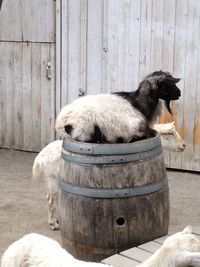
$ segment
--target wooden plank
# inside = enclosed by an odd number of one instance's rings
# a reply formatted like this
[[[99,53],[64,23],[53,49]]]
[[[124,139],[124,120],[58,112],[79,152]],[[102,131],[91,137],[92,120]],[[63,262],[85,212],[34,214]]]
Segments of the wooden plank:
[[[22,77],[23,63],[22,65],[23,53],[23,45],[20,43],[15,43],[14,46],[14,78],[13,76],[14,82],[14,87],[15,97],[14,101],[15,105],[15,110],[14,114],[15,120],[14,118],[15,124],[15,144],[14,148],[18,149],[22,149],[24,148],[23,137],[24,134],[23,129],[23,92]]]
[[[21,40],[22,36],[22,19],[21,4],[21,0],[15,1],[7,0],[9,1],[3,1],[2,7],[1,10],[0,23],[1,27],[0,36],[0,40],[7,41],[17,40]]]
[[[120,253],[120,255],[133,259],[136,261],[141,262],[143,262],[149,258],[149,257],[153,254],[142,249],[135,247],[124,251]]]
[[[6,46],[6,67],[5,65],[6,71],[5,76],[6,76],[5,80],[6,82],[5,86],[6,94],[6,133],[5,131],[6,139],[5,137],[7,147],[13,147],[15,143],[15,138],[14,119],[14,104],[15,106],[14,99],[14,94],[15,96],[14,87],[14,48],[13,43],[7,43]]]
[[[162,44],[163,42],[162,49],[163,49],[162,54],[162,69],[170,72],[173,73],[174,53],[173,54],[174,46],[174,38],[175,18],[175,12],[176,2],[172,0],[168,0],[170,1],[164,1],[164,6],[163,29]],[[161,120],[163,120],[163,123],[169,122],[175,120],[175,118],[169,114],[164,105],[163,106],[163,110],[161,116]],[[164,151],[164,155],[165,163],[167,167],[170,165],[171,153],[172,155],[174,154],[167,151]],[[168,16],[169,12],[170,9],[170,16]]]
[[[200,32],[199,30],[198,37],[199,35],[198,42],[198,59],[197,72],[196,85],[195,104],[195,114],[194,119],[193,138],[193,170],[199,170],[200,168],[200,145],[200,94],[199,90],[200,86],[200,74],[199,70],[200,58]],[[198,13],[200,12],[200,8],[198,4]],[[200,31],[200,19],[199,21],[199,25],[198,27]]]
[[[163,236],[154,240],[156,242],[160,244],[163,244],[164,242],[167,238],[168,237],[170,236],[168,235],[164,235],[166,236]]]
[[[151,70],[151,37],[152,31],[151,33],[152,21],[152,0],[143,0],[145,1],[141,1],[140,24],[140,40],[139,67],[139,80],[141,81]]]
[[[32,146],[31,144],[32,148],[33,151],[37,151],[41,149],[41,112],[42,108],[41,99],[41,91],[43,90],[41,87],[41,52],[40,45],[36,44],[32,44],[31,62],[31,66],[32,92],[32,99],[31,97],[32,103],[32,118],[31,116],[32,124]]]
[[[139,82],[139,70],[140,50],[140,18],[141,2],[143,1],[130,1],[130,35],[129,40],[130,44],[129,49],[129,75],[130,79],[129,83],[129,88],[132,90],[136,90],[138,86]]]
[[[82,0],[80,4],[80,19],[81,17],[80,26],[80,44],[81,42],[80,51],[80,89],[79,93],[87,94],[87,15],[87,0]]]
[[[67,89],[67,99],[62,99],[62,105],[70,102],[78,97],[80,85],[80,31],[80,1],[78,0],[69,0],[68,3],[68,36],[70,36],[67,41],[68,45],[67,58],[67,62],[63,61],[63,64],[68,64],[67,69],[67,88],[62,88],[62,92]],[[62,44],[65,45],[65,40],[63,40]]]
[[[193,148],[194,146],[193,141],[193,137],[195,114],[195,109],[196,99],[195,99],[197,87],[196,86],[197,76],[198,60],[197,62],[198,56],[198,51],[199,29],[199,4],[194,0],[190,0],[188,3],[188,10],[187,33],[187,38],[185,60],[186,59],[184,80],[185,80],[184,104],[184,116],[187,145],[185,150],[182,156],[182,167],[191,171],[194,167],[193,156]]]
[[[116,254],[112,256],[103,260],[102,259],[102,263],[117,267],[133,267],[138,265],[140,263],[138,262],[123,256]]]
[[[129,34],[130,28],[129,17],[130,13],[129,4],[130,0],[125,0],[123,1],[119,1],[119,7],[118,28],[118,49],[117,54],[118,58],[117,79],[117,90],[121,91],[125,91],[130,90],[129,85]]]
[[[53,136],[52,132],[51,134],[52,128],[52,123],[54,122],[54,118],[55,117],[51,118],[51,110],[55,108],[52,105],[52,99],[51,101],[52,94],[52,90],[55,90],[54,89],[51,85],[51,79],[48,79],[47,74],[47,67],[48,63],[54,64],[54,62],[50,62],[51,58],[50,52],[51,53],[50,45],[46,44],[41,44],[41,63],[40,61],[41,67],[41,146],[43,147],[45,146],[52,141],[51,136]],[[54,75],[53,71],[51,75]]]
[[[31,44],[25,44],[24,42],[23,47],[23,58],[22,62],[23,72],[22,76],[23,82],[22,80],[23,86],[23,130],[24,134],[23,137],[24,149],[26,150],[30,150],[32,141],[32,122],[31,118],[32,114],[32,104],[31,106],[32,100],[32,94],[31,75]]]
[[[50,85],[50,111],[49,115],[50,125],[49,140],[51,141],[55,140],[56,137],[55,132],[55,96],[55,90],[56,86],[55,81],[55,43],[54,45],[53,43],[49,45],[49,61],[51,65],[51,69],[50,76],[51,74]]]
[[[56,1],[56,52],[55,50],[56,56],[56,62],[55,60],[56,68],[56,72],[55,91],[55,112],[56,118],[59,113],[61,108],[61,90],[62,72],[62,68],[61,63],[62,65],[61,58],[62,60],[61,49],[61,41],[62,43],[61,34],[61,0],[57,0],[59,1]],[[57,136],[56,136],[57,138],[59,137]],[[63,35],[64,37],[64,32]]]
[[[103,31],[102,26],[102,11],[103,1],[101,0],[91,0],[89,1],[88,2],[88,8],[87,31],[87,94],[97,94],[101,92],[102,90],[102,56],[103,52],[102,45],[102,40],[103,36],[102,35]]]
[[[57,34],[57,45],[60,46],[60,55],[57,56],[59,56],[60,62],[57,63],[60,64],[59,71],[60,69],[60,108],[67,104],[68,100],[68,1],[60,1],[60,11],[59,15],[61,20],[57,23],[59,27]],[[61,110],[57,110],[57,115],[58,113]]]
[[[177,129],[182,137],[185,138],[183,128],[184,117],[183,108],[184,93],[185,73],[184,75],[185,69],[185,61],[186,47],[187,25],[187,5],[188,1],[187,0],[183,0],[181,1],[177,1],[176,3],[175,18],[174,41],[174,46],[173,55],[174,53],[173,71],[174,75],[181,78],[181,80],[178,84],[178,86],[181,90],[182,95],[180,99],[176,102],[176,104],[173,109],[173,116],[175,120],[175,124]],[[179,153],[173,152],[171,155],[170,161],[168,162],[169,166],[168,167],[181,169],[182,167],[182,157],[183,153]]]
[[[158,0],[153,0],[152,3],[152,29],[151,48],[151,70],[153,71],[160,70],[162,67],[162,56],[163,32],[163,19],[164,13],[163,15],[164,7],[164,0],[156,1]]]
[[[57,3],[56,2],[58,1],[52,0],[51,1],[49,7],[49,25],[50,23],[49,27],[50,31],[49,29],[49,36],[50,38],[48,39],[52,41],[50,42],[56,42],[56,7]]]
[[[5,43],[0,43],[0,145],[1,147],[5,147],[6,126],[6,89],[5,91],[6,85],[5,87],[6,70],[5,65],[6,67],[6,62]]]
[[[140,248],[148,252],[154,253],[157,249],[161,247],[161,243],[160,245],[159,243],[152,241],[149,242],[139,246],[137,247]]]
[[[52,35],[53,29],[50,29],[50,26],[53,27],[52,23],[49,22],[53,19],[53,18],[49,16],[54,14],[53,13],[52,9],[51,11],[49,10],[55,7],[51,4],[53,0],[42,0],[44,1],[37,0],[33,1],[29,0],[22,0],[22,14],[23,22],[22,20],[23,30],[23,38],[25,41],[42,42],[53,42],[55,38],[51,39]],[[33,31],[29,30],[33,27]]]
[[[117,90],[118,78],[118,47],[119,37],[118,33],[119,23],[119,0],[110,0],[108,3],[108,40],[107,61],[107,84],[108,92],[115,91]]]
[[[102,49],[103,47],[102,56],[102,87],[101,91],[102,93],[106,93],[108,92],[107,81],[107,70],[108,52],[108,11],[109,3],[107,0],[103,0],[102,13],[102,21],[103,26],[102,41]]]
[[[14,1],[8,0],[3,2],[0,19],[1,31],[0,36],[0,40],[7,41],[20,41],[43,42],[54,42],[55,38],[53,33],[55,33],[54,18],[55,7],[54,0],[42,0],[44,1],[36,0],[33,1],[29,0],[18,0]]]

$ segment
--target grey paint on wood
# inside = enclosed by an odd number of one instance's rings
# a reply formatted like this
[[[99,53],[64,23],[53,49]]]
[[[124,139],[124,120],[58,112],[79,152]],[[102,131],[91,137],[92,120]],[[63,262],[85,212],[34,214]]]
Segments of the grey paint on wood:
[[[5,147],[31,151],[39,151],[55,138],[54,122],[55,118],[55,1],[51,0],[35,1],[23,0],[9,1],[3,1],[0,17],[0,114],[0,147]],[[51,66],[51,69],[47,71],[47,66]]]
[[[161,118],[162,123],[175,120],[177,129],[185,140],[186,148],[183,153],[173,152],[164,152],[166,167],[199,171],[200,167],[200,124],[199,120],[200,110],[200,94],[198,89],[200,80],[198,64],[200,60],[199,45],[199,23],[200,5],[199,1],[193,0],[163,1],[147,0],[139,1],[135,0],[131,1],[124,0],[94,1],[90,0],[86,1],[75,0],[77,1],[68,1],[68,5],[62,1],[63,6],[61,23],[63,31],[60,41],[62,62],[57,68],[63,70],[61,74],[61,107],[79,96],[79,88],[87,94],[97,94],[103,92],[119,91],[123,90],[130,91],[136,89],[140,80],[151,71],[161,69],[170,71],[176,76],[181,78],[180,86],[183,96],[173,104],[173,115],[169,115],[164,108]],[[68,17],[68,23],[65,22]]]

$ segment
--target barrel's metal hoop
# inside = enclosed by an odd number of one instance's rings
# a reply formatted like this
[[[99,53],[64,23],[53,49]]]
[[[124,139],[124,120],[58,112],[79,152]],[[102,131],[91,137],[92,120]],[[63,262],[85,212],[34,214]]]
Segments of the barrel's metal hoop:
[[[88,197],[95,198],[124,198],[138,196],[149,194],[153,193],[162,189],[166,187],[168,187],[168,181],[166,177],[165,178],[158,181],[154,183],[148,185],[135,187],[123,188],[118,189],[118,188],[111,189],[97,188],[91,188],[83,187],[76,185],[70,184],[62,180],[59,181],[59,188],[63,191],[67,193]]]
[[[74,154],[64,154],[66,153],[62,152],[62,158],[63,160],[75,163],[82,164],[98,165],[109,164],[115,164],[126,163],[128,162],[142,160],[158,156],[161,154],[162,154],[162,147],[160,147],[153,150],[148,151],[140,153],[134,154],[120,155],[100,156],[87,156],[87,157]]]
[[[82,154],[106,155],[113,155],[130,154],[144,152],[157,148],[162,146],[161,140],[158,134],[157,136],[143,140],[131,143],[113,144],[97,144],[82,142],[75,141],[70,139],[63,139],[63,149],[70,152]]]

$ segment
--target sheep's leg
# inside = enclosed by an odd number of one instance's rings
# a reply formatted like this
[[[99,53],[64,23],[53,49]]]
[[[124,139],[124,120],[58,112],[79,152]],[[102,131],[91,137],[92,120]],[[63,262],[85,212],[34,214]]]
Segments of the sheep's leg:
[[[54,230],[58,230],[59,228],[59,223],[56,215],[57,205],[57,196],[58,195],[54,194],[49,193],[48,195],[47,193],[47,200],[48,216],[48,222],[50,226],[51,229]]]
[[[179,149],[184,150],[185,148],[185,144],[184,144],[182,139],[178,132],[173,128],[172,131],[177,143]]]

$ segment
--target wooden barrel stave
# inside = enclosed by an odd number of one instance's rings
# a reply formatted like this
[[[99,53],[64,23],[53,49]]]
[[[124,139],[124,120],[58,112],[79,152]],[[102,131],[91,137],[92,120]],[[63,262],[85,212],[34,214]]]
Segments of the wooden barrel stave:
[[[115,198],[100,198],[88,197],[76,194],[67,193],[62,190],[59,191],[60,223],[61,234],[64,247],[73,255],[79,259],[91,261],[99,261],[118,252],[144,243],[161,236],[167,234],[169,221],[169,196],[168,185],[155,192],[138,196]],[[118,164],[113,164],[93,165],[70,162],[61,159],[61,177],[63,181],[76,187],[95,189],[121,189],[151,185],[160,181],[167,180],[167,176],[162,154],[161,153],[153,157],[143,160]],[[64,150],[64,153],[76,157],[76,153]],[[89,155],[77,155],[82,157],[86,157]]]

